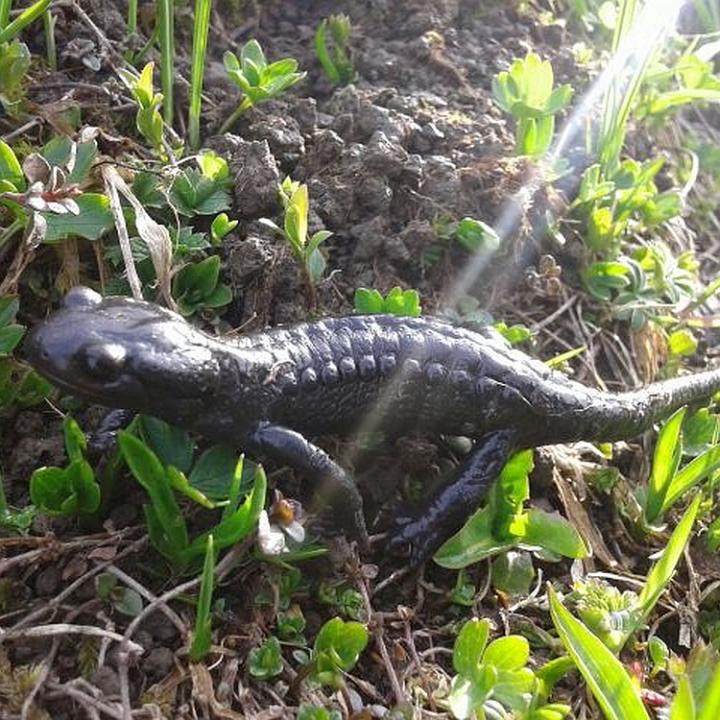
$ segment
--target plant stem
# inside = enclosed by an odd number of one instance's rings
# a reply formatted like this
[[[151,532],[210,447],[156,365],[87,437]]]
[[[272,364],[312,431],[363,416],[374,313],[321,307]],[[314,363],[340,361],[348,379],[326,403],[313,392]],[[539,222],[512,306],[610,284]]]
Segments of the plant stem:
[[[8,227],[3,229],[0,233],[0,247],[2,247],[15,233],[24,228],[25,224],[25,220],[20,219],[16,218]]]
[[[17,35],[27,26],[43,14],[47,9],[50,4],[51,0],[39,0],[27,8],[11,22],[3,27],[0,33],[0,44],[7,42],[12,39]],[[5,7],[0,5],[0,11],[5,12]],[[9,15],[9,2],[7,10]]]
[[[196,0],[195,8],[191,76],[190,104],[188,120],[189,138],[191,149],[197,149],[200,143],[200,117],[202,102],[202,92],[204,76],[204,69],[211,5],[211,0]]]
[[[49,67],[53,71],[57,71],[57,55],[55,37],[55,32],[56,18],[49,9],[45,11],[43,16],[46,45],[47,59]]]
[[[0,475],[0,517],[6,515],[8,511],[8,507],[7,502],[4,485],[4,481],[1,472]]]
[[[220,128],[219,133],[221,134],[226,132],[234,125],[244,112],[252,106],[252,102],[246,97],[231,115],[225,121]]]
[[[127,21],[128,31],[129,34],[135,34],[137,30],[138,0],[129,0],[128,7],[128,17]]]
[[[12,4],[12,0],[0,0],[0,29],[4,29],[7,25],[9,21],[10,10]]]
[[[174,5],[173,0],[158,0],[158,18],[160,26],[159,34],[161,57],[161,83],[163,95],[163,119],[168,126],[172,126],[173,116],[173,82],[174,60]]]

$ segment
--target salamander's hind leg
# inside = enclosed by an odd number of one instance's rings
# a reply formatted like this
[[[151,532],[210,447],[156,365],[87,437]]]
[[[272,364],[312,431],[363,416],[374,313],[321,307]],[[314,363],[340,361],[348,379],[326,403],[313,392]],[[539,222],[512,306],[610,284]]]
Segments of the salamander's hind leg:
[[[333,524],[344,530],[364,547],[368,544],[367,532],[363,514],[362,499],[353,481],[347,473],[321,449],[308,441],[300,433],[284,427],[267,423],[263,423],[257,427],[247,440],[246,446],[248,450],[264,455],[280,463],[288,465],[317,483],[314,495],[322,510],[330,510],[333,514]]]
[[[462,464],[455,479],[435,493],[426,507],[412,513],[404,513],[396,518],[388,534],[388,548],[392,551],[409,551],[409,563],[413,568],[426,560],[450,535],[459,529],[470,514],[476,510],[515,447],[513,434],[509,431],[498,431],[487,434],[478,440]]]

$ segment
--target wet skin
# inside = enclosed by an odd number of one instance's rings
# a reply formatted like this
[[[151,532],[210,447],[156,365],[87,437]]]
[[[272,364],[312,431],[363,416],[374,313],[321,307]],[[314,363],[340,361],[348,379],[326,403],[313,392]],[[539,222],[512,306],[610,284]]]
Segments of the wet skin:
[[[411,566],[424,561],[478,506],[509,456],[518,449],[579,440],[607,441],[635,436],[683,405],[703,400],[720,390],[720,371],[710,371],[659,383],[631,393],[606,394],[572,381],[491,335],[462,328],[431,318],[402,318],[384,315],[331,318],[229,338],[210,337],[176,314],[153,304],[124,298],[104,298],[88,288],[75,288],[67,294],[61,309],[30,333],[23,348],[30,363],[62,390],[103,405],[152,415],[215,440],[290,466],[316,485],[315,496],[350,535],[363,543],[367,537],[360,495],[348,473],[307,438],[327,434],[346,434],[369,422],[392,437],[416,428],[433,434],[464,435],[477,440],[452,482],[438,491],[422,509],[398,515],[388,536],[389,549],[407,549]]]

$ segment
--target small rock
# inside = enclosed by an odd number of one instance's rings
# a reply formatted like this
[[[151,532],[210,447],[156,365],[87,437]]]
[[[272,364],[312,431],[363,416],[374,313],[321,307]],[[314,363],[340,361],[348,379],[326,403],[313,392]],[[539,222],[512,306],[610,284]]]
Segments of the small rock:
[[[40,571],[36,577],[35,582],[35,591],[38,596],[49,596],[54,595],[57,590],[60,580],[60,569],[56,566],[49,566]]]
[[[162,679],[168,675],[174,665],[174,654],[169,648],[163,647],[158,647],[151,650],[149,654],[142,660],[142,670],[148,675],[155,679]]]
[[[270,242],[254,235],[248,235],[244,240],[240,240],[234,233],[232,237],[225,237],[225,245],[227,253],[227,261],[226,270],[229,276],[233,288],[241,288],[245,286],[248,280],[260,274],[269,267],[274,256],[274,251]]]
[[[384,214],[388,212],[392,198],[392,191],[388,184],[387,179],[382,176],[370,175],[361,179],[355,188],[355,199],[360,206],[367,211],[379,214]]]
[[[353,259],[357,261],[367,261],[372,259],[381,249],[385,241],[385,234],[387,231],[384,221],[381,217],[376,216],[368,221],[352,226],[349,231],[351,236],[355,241],[354,246]]]
[[[120,683],[117,671],[108,665],[104,665],[95,671],[92,677],[92,683],[106,696],[118,696],[120,692]]]
[[[151,615],[147,624],[147,628],[157,642],[164,644],[170,644],[174,642],[178,635],[178,631],[176,627],[164,613],[160,612],[156,612]]]
[[[145,649],[151,648],[154,644],[152,636],[147,630],[141,629],[135,633],[133,640]]]
[[[295,101],[293,105],[293,116],[302,132],[307,136],[312,135],[316,131],[318,124],[318,120],[317,103],[315,98],[301,98]]]
[[[312,149],[313,159],[313,163],[322,164],[327,164],[337,161],[341,155],[345,146],[343,139],[333,130],[328,129],[320,132],[315,136]]]
[[[391,143],[383,132],[375,132],[367,145],[364,161],[366,167],[375,174],[383,174],[390,178],[398,176],[403,170],[408,158],[408,154],[402,147],[395,143]]]
[[[276,114],[269,117],[263,117],[249,126],[246,135],[249,139],[257,141],[267,141],[272,154],[279,163],[289,170],[295,166],[305,152],[305,142],[299,126],[296,120],[289,116],[283,117]]]
[[[279,205],[278,188],[280,177],[276,161],[271,152],[267,141],[246,141],[234,135],[226,134],[214,138],[207,144],[213,149],[227,159],[234,178],[234,190],[236,209],[236,215],[246,219],[253,219],[274,214]]]
[[[386,256],[392,261],[406,264],[411,263],[413,257],[408,248],[401,238],[396,236],[387,239],[384,244],[384,251]]]

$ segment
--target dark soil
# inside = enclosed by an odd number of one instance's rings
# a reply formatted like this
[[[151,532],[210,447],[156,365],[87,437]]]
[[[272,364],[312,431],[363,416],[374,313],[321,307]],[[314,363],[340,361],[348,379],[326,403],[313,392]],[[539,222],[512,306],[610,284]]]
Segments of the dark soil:
[[[233,217],[242,221],[222,245],[223,275],[235,297],[221,319],[228,327],[249,330],[319,315],[351,313],[355,288],[416,287],[426,314],[443,312],[471,258],[462,247],[440,237],[443,225],[468,215],[493,225],[509,208],[517,211],[500,251],[467,288],[483,310],[508,323],[521,322],[538,331],[529,350],[545,359],[590,340],[590,353],[571,364],[577,378],[593,384],[600,375],[612,389],[635,384],[618,361],[613,341],[582,325],[575,247],[558,251],[542,233],[546,209],[560,210],[567,199],[543,189],[525,206],[513,199],[533,172],[527,162],[513,156],[513,128],[491,99],[491,78],[531,48],[551,60],[558,82],[572,82],[579,95],[587,72],[574,66],[570,31],[542,25],[507,2],[352,0],[345,2],[220,2],[213,14],[206,85],[205,144],[229,160],[234,179]],[[216,652],[205,671],[189,666],[181,630],[160,610],[149,615],[132,637],[144,649],[137,659],[123,656],[117,643],[85,635],[6,642],[0,655],[0,685],[12,684],[14,694],[0,718],[20,717],[21,697],[47,673],[28,718],[66,719],[89,716],[93,699],[119,716],[124,672],[132,707],[149,711],[132,717],[292,717],[299,702],[327,702],[319,691],[297,695],[292,681],[298,666],[286,652],[286,671],[272,683],[250,677],[246,656],[274,629],[275,607],[255,602],[261,593],[272,599],[280,577],[274,568],[245,558],[215,591],[223,604],[214,621]],[[143,540],[142,497],[131,479],[103,527],[82,527],[67,521],[42,519],[29,537],[0,539],[0,627],[67,622],[124,632],[130,619],[96,596],[94,573],[116,567],[157,596],[188,578],[174,578]],[[449,681],[449,655],[431,648],[452,646],[459,622],[475,612],[504,628],[532,637],[537,661],[555,652],[542,641],[549,620],[538,599],[515,611],[507,611],[508,598],[487,589],[487,566],[470,568],[468,579],[484,590],[469,609],[451,603],[447,595],[457,576],[429,564],[423,577],[405,576],[372,597],[374,642],[353,672],[352,691],[332,700],[366,719],[398,704],[388,672],[390,662],[413,704],[426,697],[427,717],[446,717],[431,697]],[[84,122],[102,127],[101,150],[119,161],[125,153],[141,153],[133,127],[135,108],[113,72],[127,41],[123,13],[109,2],[86,0],[81,5],[100,33],[70,6],[59,6],[57,36],[61,67],[54,73],[39,71],[27,92],[47,136],[62,128],[61,112],[69,105],[81,106]],[[352,461],[376,531],[381,531],[396,507],[450,475],[460,454],[455,446],[419,436],[392,445],[326,437],[321,443],[342,462]],[[581,480],[582,447],[563,458],[539,456],[532,493],[545,508],[569,513],[563,490],[585,511],[605,544],[585,566],[640,573],[646,571],[648,550],[633,544],[615,511]],[[64,463],[61,417],[45,404],[0,420],[0,456],[9,503],[19,507],[28,503],[28,479],[36,467]],[[294,56],[309,77],[285,97],[250,110],[228,135],[213,134],[237,104],[238,92],[222,71],[222,50],[236,48],[253,36],[260,41],[269,59]],[[298,267],[285,244],[257,220],[281,217],[276,184],[288,175],[309,185],[312,230],[328,228],[328,278],[319,286],[316,306],[309,303]],[[403,564],[385,555],[381,539],[365,567],[340,540],[333,540],[330,559],[302,565],[308,589],[297,597],[308,621],[307,638],[338,610],[317,600],[321,581],[369,589]],[[312,38],[320,19],[338,11],[351,16],[356,83],[339,89],[329,85],[314,57]],[[58,255],[50,248],[39,255],[32,281],[57,297]],[[298,480],[282,468],[270,467],[271,477],[293,498],[303,493]],[[571,585],[570,563],[543,563],[544,578]],[[195,609],[190,601],[171,604],[185,630],[192,627]],[[629,449],[616,457],[629,477],[643,476]],[[76,413],[83,428],[92,430],[102,413],[93,407]],[[178,9],[178,31],[190,34],[192,13],[187,5]],[[702,576],[720,578],[720,566],[704,555]],[[81,274],[84,282],[96,281],[88,248]],[[178,81],[178,116],[185,116],[187,86]],[[44,314],[36,301],[22,320],[30,325]],[[179,52],[179,73],[187,78],[189,53]],[[557,321],[535,328],[536,323],[558,311]],[[617,342],[630,344],[625,328],[618,328]],[[196,511],[192,518],[199,529],[207,519]],[[580,697],[570,683],[559,694]],[[44,52],[40,33],[32,52]],[[649,381],[640,367],[636,380]],[[37,141],[37,126],[27,139]]]

